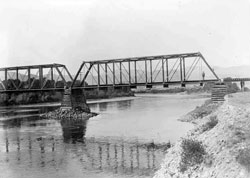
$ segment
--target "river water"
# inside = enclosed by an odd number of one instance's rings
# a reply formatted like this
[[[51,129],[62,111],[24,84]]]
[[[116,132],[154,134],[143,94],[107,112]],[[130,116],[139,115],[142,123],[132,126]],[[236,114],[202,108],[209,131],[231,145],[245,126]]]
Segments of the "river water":
[[[172,95],[166,94],[140,94],[135,97],[123,98],[119,98],[108,100],[89,101],[89,105],[92,111],[99,113],[99,115],[81,123],[63,123],[57,120],[51,120],[40,118],[39,114],[59,107],[57,104],[33,105],[0,108],[0,177],[9,178],[65,178],[69,177],[74,178],[84,177],[88,178],[139,177],[152,177],[155,171],[159,168],[160,164],[169,145],[177,140],[193,127],[191,124],[177,121],[178,118],[204,102],[207,98],[196,95],[192,95],[176,94]]]

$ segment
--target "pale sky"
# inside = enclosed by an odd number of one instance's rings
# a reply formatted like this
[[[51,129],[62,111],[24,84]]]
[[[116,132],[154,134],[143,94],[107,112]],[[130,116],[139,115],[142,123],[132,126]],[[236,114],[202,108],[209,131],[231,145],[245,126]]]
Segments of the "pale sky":
[[[211,66],[219,66],[250,65],[250,0],[131,0],[16,0],[0,1],[0,67],[53,63],[61,63],[66,65],[70,70],[73,75],[83,60],[91,60],[140,56],[170,54],[190,52],[201,52],[207,60]]]

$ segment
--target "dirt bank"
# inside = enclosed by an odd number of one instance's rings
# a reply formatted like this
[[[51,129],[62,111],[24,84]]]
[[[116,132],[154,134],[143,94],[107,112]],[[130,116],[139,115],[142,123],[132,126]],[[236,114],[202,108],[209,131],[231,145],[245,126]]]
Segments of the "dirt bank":
[[[249,91],[244,93],[239,93],[228,95],[225,102],[221,105],[214,108],[214,111],[203,117],[199,117],[191,119],[192,114],[189,113],[186,121],[196,122],[195,128],[186,135],[186,136],[176,143],[174,147],[170,148],[162,164],[161,169],[156,172],[154,178],[168,178],[172,177],[177,178],[206,178],[210,177],[215,178],[223,178],[227,177],[232,178],[250,178],[250,100],[250,95]],[[183,152],[187,153],[189,151],[183,150],[184,140],[196,140],[204,150],[198,160],[192,159],[193,154],[183,154]],[[189,164],[184,171],[181,169],[184,161],[184,156],[196,164]],[[195,153],[203,149],[198,149],[188,153]]]

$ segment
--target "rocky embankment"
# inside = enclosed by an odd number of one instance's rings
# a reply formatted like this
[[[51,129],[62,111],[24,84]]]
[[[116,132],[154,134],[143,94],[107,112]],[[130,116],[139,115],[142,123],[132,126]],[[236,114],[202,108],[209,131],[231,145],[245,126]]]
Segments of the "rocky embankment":
[[[249,91],[244,93],[238,93],[226,96],[226,101],[221,105],[214,105],[208,101],[202,106],[197,108],[192,112],[188,113],[186,117],[181,118],[181,120],[195,123],[195,128],[168,150],[160,169],[155,174],[154,178],[226,178],[224,177],[233,178],[250,178],[250,99],[250,95]],[[188,165],[182,170],[184,164]],[[186,142],[192,140],[198,142]],[[198,143],[196,146],[192,145],[194,143]],[[194,148],[191,151],[187,148]],[[195,164],[186,164],[191,162]],[[186,144],[186,148],[182,146]],[[191,143],[189,145],[184,143]]]

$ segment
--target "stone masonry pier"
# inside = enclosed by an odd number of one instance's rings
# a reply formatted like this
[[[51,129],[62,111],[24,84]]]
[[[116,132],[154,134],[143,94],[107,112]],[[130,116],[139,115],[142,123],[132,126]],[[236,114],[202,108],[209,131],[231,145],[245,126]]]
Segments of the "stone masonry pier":
[[[85,112],[89,113],[90,111],[90,110],[86,102],[86,99],[84,93],[82,89],[74,89],[68,88],[70,89],[65,89],[63,99],[61,105],[61,110],[66,110],[75,109],[77,108]]]

